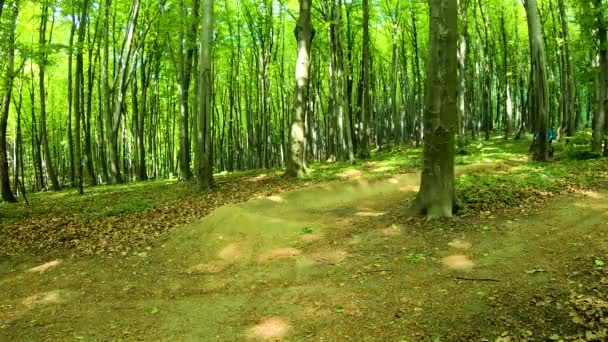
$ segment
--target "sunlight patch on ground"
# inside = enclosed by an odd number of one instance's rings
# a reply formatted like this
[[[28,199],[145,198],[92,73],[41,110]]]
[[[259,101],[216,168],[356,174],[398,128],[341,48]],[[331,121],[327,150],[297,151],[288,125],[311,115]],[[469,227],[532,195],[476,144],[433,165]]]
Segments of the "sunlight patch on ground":
[[[31,273],[43,273],[57,266],[61,263],[61,262],[62,261],[57,259],[32,268],[26,271],[26,272]]]
[[[275,260],[281,259],[285,259],[300,255],[302,254],[302,251],[296,248],[290,247],[285,247],[283,248],[276,248],[270,251],[263,254],[258,258],[258,262],[263,263]]]
[[[349,179],[360,177],[363,173],[362,171],[358,170],[348,170],[339,174],[339,176],[340,178]]]
[[[305,234],[300,236],[300,241],[307,243],[317,242],[317,241],[321,240],[322,236],[321,234]]]
[[[451,241],[448,245],[453,248],[467,250],[471,248],[472,246],[473,245],[469,242],[464,240],[458,239]]]
[[[587,197],[594,199],[603,199],[604,197],[604,195],[594,191],[576,191],[579,193]]]
[[[362,211],[355,213],[355,216],[362,217],[378,217],[382,216],[386,214],[386,212],[377,212],[365,211]]]
[[[270,341],[275,341],[282,338],[286,336],[291,327],[289,323],[286,319],[278,317],[272,317],[261,322],[254,326],[249,329],[247,334],[248,338],[255,340]]]
[[[381,229],[381,233],[382,235],[391,237],[395,236],[399,236],[401,233],[401,228],[398,226],[394,224],[387,228]]]
[[[240,244],[236,243],[231,243],[226,246],[218,253],[218,257],[223,260],[228,261],[235,261],[241,258],[242,256],[242,247]]]
[[[475,266],[474,262],[464,255],[454,255],[443,258],[442,261],[443,265],[450,269],[454,270],[467,271],[471,270]]]
[[[44,292],[35,294],[26,298],[22,302],[22,304],[31,309],[33,306],[45,304],[58,304],[63,302],[61,298],[60,291],[58,290],[54,290],[52,291]]]
[[[586,209],[590,208],[591,209],[603,211],[608,210],[608,204],[606,203],[591,202],[593,203],[588,202],[579,202],[575,203],[575,206],[581,208]]]
[[[284,203],[286,202],[285,199],[278,195],[272,195],[274,196],[269,196],[266,198],[270,201],[277,203]]]
[[[389,166],[383,166],[385,167],[380,167],[372,170],[372,173],[381,173],[393,171],[396,168]]]
[[[420,188],[418,185],[410,185],[408,186],[404,186],[399,188],[399,191],[402,192],[407,192],[405,193],[414,192],[418,192]]]
[[[400,183],[399,179],[395,177],[393,177],[391,178],[386,181],[392,184],[396,185]]]

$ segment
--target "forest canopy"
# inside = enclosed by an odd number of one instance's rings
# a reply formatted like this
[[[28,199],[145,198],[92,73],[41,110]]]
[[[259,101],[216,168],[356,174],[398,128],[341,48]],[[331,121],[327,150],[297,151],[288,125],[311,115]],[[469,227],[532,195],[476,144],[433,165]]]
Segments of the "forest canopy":
[[[197,179],[203,189],[211,186],[213,172],[294,167],[292,175],[302,176],[308,163],[319,161],[354,161],[368,157],[370,150],[388,150],[395,146],[420,145],[425,137],[424,113],[428,106],[425,96],[435,84],[429,84],[429,2],[417,0],[333,0],[329,1],[137,0],[44,0],[40,1],[0,0],[2,110],[0,156],[3,200],[12,202],[20,192],[74,187],[83,192],[84,186],[166,178]],[[459,0],[457,10],[457,51],[443,51],[457,59],[456,142],[460,147],[498,133],[513,139],[530,132],[541,138],[534,158],[546,160],[550,149],[545,148],[547,132],[554,132],[556,139],[575,135],[578,130],[594,128],[594,152],[602,151],[607,78],[605,2],[570,0]],[[538,60],[539,47],[545,56]]]

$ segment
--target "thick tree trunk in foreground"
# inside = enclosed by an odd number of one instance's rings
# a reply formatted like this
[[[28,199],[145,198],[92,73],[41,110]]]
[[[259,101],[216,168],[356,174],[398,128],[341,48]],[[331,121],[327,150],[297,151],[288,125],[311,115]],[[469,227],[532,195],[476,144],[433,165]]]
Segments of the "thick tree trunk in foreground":
[[[455,203],[454,170],[454,155],[455,133],[457,126],[457,108],[456,99],[458,87],[457,78],[458,61],[457,56],[457,1],[431,0],[430,5],[429,60],[427,73],[428,77],[428,92],[426,96],[426,102],[424,120],[424,157],[420,192],[415,201],[415,209],[425,212],[429,219],[452,216]]]
[[[7,151],[7,128],[14,76],[15,46],[15,38],[16,22],[18,14],[18,0],[10,5],[14,6],[8,29],[8,44],[5,81],[3,87],[3,95],[0,110],[0,192],[2,200],[8,202],[17,202],[17,201],[10,187],[9,170]]]
[[[298,53],[295,76],[296,80],[295,93],[295,102],[293,112],[291,128],[289,139],[289,153],[287,167],[287,175],[291,177],[301,177],[304,175],[306,166],[305,155],[305,122],[308,99],[310,60],[311,47],[314,34],[314,30],[312,24],[311,14],[312,0],[300,0],[300,14],[295,31],[295,35],[298,43]]]
[[[608,80],[608,50],[606,45],[608,41],[606,22],[604,15],[600,10],[598,12],[596,20],[598,40],[600,45],[596,63],[597,68],[596,79],[596,90],[595,99],[596,101],[593,126],[593,133],[592,152],[602,152],[602,146],[604,133],[604,129],[606,121],[606,100],[608,99],[608,95],[606,87]],[[601,7],[601,1],[595,0],[595,7]]]
[[[213,44],[214,18],[214,0],[202,0],[202,28],[200,36],[199,73],[199,93],[200,106],[199,109],[199,127],[198,131],[199,157],[198,168],[197,173],[199,190],[203,191],[211,188],[213,181],[213,168],[211,134],[211,120],[213,113],[213,79],[212,66]]]
[[[549,94],[546,67],[547,66],[542,26],[536,0],[526,0],[525,5],[528,21],[532,74],[532,96],[530,100],[533,104],[531,108],[533,109],[530,114],[535,117],[535,138],[533,144],[533,158],[537,161],[545,161],[549,158],[547,136],[548,125],[547,121],[549,108]]]

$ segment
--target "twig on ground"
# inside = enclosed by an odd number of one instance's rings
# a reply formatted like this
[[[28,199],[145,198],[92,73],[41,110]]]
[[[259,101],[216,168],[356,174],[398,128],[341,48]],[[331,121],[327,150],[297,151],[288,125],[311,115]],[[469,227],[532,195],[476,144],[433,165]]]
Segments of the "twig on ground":
[[[454,279],[468,281],[489,282],[500,282],[500,280],[491,278],[472,278],[459,276],[457,277],[453,277]]]

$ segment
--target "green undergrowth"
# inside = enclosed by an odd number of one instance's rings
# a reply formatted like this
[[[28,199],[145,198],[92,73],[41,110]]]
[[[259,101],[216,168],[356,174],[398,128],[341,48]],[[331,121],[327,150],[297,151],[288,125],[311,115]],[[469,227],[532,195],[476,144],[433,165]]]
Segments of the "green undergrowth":
[[[559,156],[555,162],[543,164],[527,162],[530,139],[506,140],[501,137],[496,137],[488,141],[476,141],[463,148],[457,149],[456,165],[484,164],[499,165],[498,170],[479,171],[461,176],[458,180],[458,193],[464,210],[488,210],[493,207],[514,207],[544,192],[557,193],[569,186],[588,187],[595,185],[597,178],[605,174],[602,160],[577,160],[576,153],[567,151],[588,149],[588,137],[578,138],[569,147],[557,146]],[[67,189],[60,192],[45,192],[28,194],[29,206],[22,203],[0,205],[0,224],[13,224],[25,219],[48,216],[72,217],[83,223],[96,221],[103,218],[140,213],[173,203],[178,203],[197,196],[194,184],[171,180],[138,182],[121,185],[91,187],[85,188],[85,194],[79,197],[73,189]],[[356,162],[353,166],[347,162],[323,163],[312,164],[306,177],[296,183],[304,184],[360,178],[381,178],[400,173],[419,172],[423,149],[409,146],[388,148],[373,152],[370,159]],[[263,182],[269,182],[280,186],[293,181],[277,179],[282,178],[282,170],[276,169],[216,174],[216,180],[220,188],[223,184],[236,183],[254,187]]]
[[[482,171],[461,175],[458,179],[457,191],[460,203],[465,212],[489,211],[502,208],[509,208],[521,206],[531,203],[541,203],[548,198],[561,193],[584,189],[597,190],[608,188],[608,164],[604,159],[577,160],[563,159],[545,163],[532,162],[517,166],[500,168],[498,170]]]

